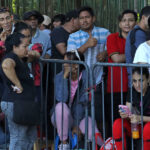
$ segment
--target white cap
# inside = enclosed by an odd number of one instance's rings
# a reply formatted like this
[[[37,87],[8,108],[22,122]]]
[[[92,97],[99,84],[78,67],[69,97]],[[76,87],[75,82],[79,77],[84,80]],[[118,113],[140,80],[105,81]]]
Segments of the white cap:
[[[49,16],[45,15],[43,15],[44,19],[44,22],[43,20],[42,24],[47,25],[49,25],[51,22],[51,18]]]

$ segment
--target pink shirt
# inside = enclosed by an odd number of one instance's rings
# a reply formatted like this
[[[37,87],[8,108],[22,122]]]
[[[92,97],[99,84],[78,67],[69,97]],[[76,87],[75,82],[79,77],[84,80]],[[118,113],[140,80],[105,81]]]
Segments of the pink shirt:
[[[69,106],[71,106],[73,102],[74,97],[78,86],[78,82],[80,81],[82,74],[82,72],[79,77],[79,81],[77,80],[73,81],[72,79],[71,82],[71,100],[70,98]]]

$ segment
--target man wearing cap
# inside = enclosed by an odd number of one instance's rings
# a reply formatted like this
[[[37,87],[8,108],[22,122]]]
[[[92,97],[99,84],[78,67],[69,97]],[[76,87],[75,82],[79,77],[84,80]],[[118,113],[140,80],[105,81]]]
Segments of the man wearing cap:
[[[25,13],[24,12],[23,19],[25,22],[26,23],[30,26],[31,26],[32,37],[31,42],[32,44],[37,43],[38,43],[42,44],[43,48],[42,56],[43,58],[46,54],[51,55],[51,44],[50,37],[46,34],[44,32],[40,31],[38,27],[44,20],[44,18],[38,11],[34,10],[33,11],[29,11]]]
[[[41,29],[42,31],[50,36],[51,30],[50,31],[51,18],[49,16],[45,15],[43,15],[44,19],[45,20],[41,23],[40,27],[40,31]]]
[[[70,33],[72,33],[78,30],[79,28],[78,18],[78,14],[77,10],[73,10],[69,12],[66,15],[66,17],[65,24],[57,28],[54,28],[54,29],[51,34],[52,50],[52,58],[57,59],[64,59],[64,55],[66,51],[67,45],[67,41]],[[57,67],[58,71],[62,71],[60,70],[62,69]],[[61,65],[58,66],[61,67]]]

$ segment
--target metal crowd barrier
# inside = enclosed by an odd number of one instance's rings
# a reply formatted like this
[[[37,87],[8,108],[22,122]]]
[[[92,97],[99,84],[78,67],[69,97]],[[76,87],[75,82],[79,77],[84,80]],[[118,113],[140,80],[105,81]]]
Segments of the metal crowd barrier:
[[[85,62],[77,61],[70,61],[50,59],[41,59],[40,63],[41,69],[41,80],[42,86],[44,82],[44,87],[43,85],[41,90],[42,96],[42,107],[44,111],[44,116],[48,116],[49,116],[48,118],[44,117],[46,118],[43,120],[44,123],[46,143],[46,149],[48,149],[48,140],[46,139],[49,139],[49,131],[48,131],[50,119],[49,112],[49,108],[47,109],[49,101],[49,97],[48,95],[56,92],[55,89],[55,83],[54,81],[55,77],[59,71],[57,70],[60,70],[60,65],[58,68],[57,64],[62,65],[65,63],[67,63],[71,65],[71,69],[72,68],[72,64],[76,64],[84,66],[86,73],[86,89],[88,89],[89,83],[89,69]],[[85,124],[85,134],[83,143],[84,145],[84,149],[88,149],[88,93],[86,90],[87,94],[86,93],[87,104],[85,104],[85,119],[86,117]],[[53,128],[53,131],[51,130],[53,133],[54,149],[56,150],[57,148],[58,144],[56,144],[56,139],[58,139],[56,128],[51,127]],[[52,97],[51,102],[52,100],[51,104],[50,109],[55,108],[56,104],[57,103],[55,97],[56,97],[55,93]],[[46,67],[46,76],[44,77],[42,77],[45,68],[42,67]],[[77,90],[77,101],[79,101],[79,90]],[[68,134],[68,139],[69,145],[71,142],[70,137]],[[80,87],[79,82],[79,68],[78,71],[78,84]],[[49,84],[53,84],[54,86],[54,87],[49,87]],[[78,150],[79,146],[78,141],[76,147]],[[62,105],[62,111],[64,111],[64,105]],[[53,89],[50,88],[53,88],[54,90],[55,91],[48,91]],[[63,123],[61,126],[63,132]],[[54,112],[54,118],[56,115],[54,110]],[[79,122],[77,119],[77,124],[79,124]],[[42,133],[42,127],[40,132]],[[63,114],[62,116],[62,121],[63,119]],[[63,70],[63,66],[61,69]],[[41,127],[42,125],[43,123],[41,123]],[[71,77],[71,72],[70,75]],[[71,133],[71,128],[70,131]],[[63,133],[62,134],[63,136]]]
[[[53,148],[56,150],[56,146],[55,141],[56,141],[57,133],[56,129],[51,126],[50,128],[50,121],[51,123],[50,116],[50,110],[54,104],[55,107],[56,103],[55,98],[55,93],[54,95],[51,100],[52,100],[50,106],[48,106],[50,101],[49,96],[52,92],[55,92],[55,90],[51,92],[52,88],[56,89],[55,88],[55,84],[54,83],[54,87],[49,87],[50,83],[52,83],[57,73],[57,64],[62,64],[67,63],[71,65],[73,64],[77,64],[82,65],[84,66],[87,73],[86,79],[86,83],[87,95],[86,94],[87,103],[87,105],[89,101],[89,92],[91,95],[91,105],[92,129],[92,150],[96,150],[95,139],[95,119],[94,92],[95,80],[94,75],[94,71],[96,67],[100,67],[104,68],[110,66],[111,68],[111,72],[113,72],[113,67],[120,67],[121,69],[121,95],[120,100],[121,98],[120,104],[123,104],[123,92],[122,69],[124,67],[129,67],[131,68],[136,67],[140,67],[141,71],[141,76],[143,67],[150,67],[150,65],[146,64],[127,64],[105,63],[96,63],[91,70],[89,68],[86,63],[79,61],[70,61],[50,59],[41,59],[40,61],[41,73],[41,108],[43,110],[41,116],[40,116],[42,119],[40,127],[40,135],[39,140],[36,146],[34,146],[34,150],[49,149],[49,143],[50,145],[49,139],[55,142]],[[99,109],[102,109],[103,114],[102,115],[103,120],[102,125],[102,130],[100,130],[103,136],[104,142],[106,139],[106,130],[107,132],[106,122],[104,122],[108,119],[105,117],[105,87],[104,76],[102,79],[102,107]],[[87,106],[86,104],[85,111],[85,119],[86,117],[85,126],[84,147],[85,150],[90,149],[89,145],[87,144],[89,143],[88,136],[88,113],[89,115],[88,105]],[[141,146],[142,150],[144,150],[143,143],[143,107],[141,107],[141,128],[142,132],[141,139]],[[4,142],[6,143],[4,145],[0,145],[0,150],[3,148],[4,149],[8,149],[8,142]],[[132,150],[134,150],[134,142],[132,138],[131,137]],[[113,126],[113,108],[112,112],[111,117],[112,119],[111,126]],[[143,100],[142,91],[141,94],[141,102],[143,105]],[[77,99],[79,99],[79,90],[77,90]],[[113,93],[111,93],[111,100],[113,104]],[[122,141],[124,137],[123,134],[123,125],[122,127]],[[77,144],[76,149],[79,149],[78,141]],[[113,81],[113,75],[111,78],[111,83],[113,84],[112,79]],[[54,66],[52,70],[50,70],[50,66]],[[132,94],[130,95],[131,103],[132,101]],[[46,68],[46,74],[44,77],[44,72]],[[51,76],[53,73],[53,78],[51,81]],[[43,138],[45,147],[43,148]],[[122,146],[122,150],[124,150],[124,146]],[[52,134],[53,134],[52,137],[48,137]],[[78,71],[78,78],[79,76],[79,69]],[[131,92],[132,93],[132,87],[131,89],[130,88]],[[142,84],[142,79],[141,81],[141,86]],[[123,118],[122,120],[122,125],[123,123]],[[111,108],[112,108],[114,107],[112,105]],[[71,142],[69,139],[69,143]],[[104,148],[105,150],[105,146],[104,144]],[[131,80],[132,82],[132,77]],[[55,112],[54,115],[55,117]],[[62,128],[63,130],[63,125]]]
[[[135,64],[115,63],[96,63],[90,71],[90,76],[92,76],[92,78],[90,78],[90,85],[93,86],[94,86],[95,81],[94,76],[94,71],[96,67],[102,67],[103,69],[107,67],[111,67],[111,91],[113,91],[113,67],[120,67],[121,69],[121,73],[120,71],[121,77],[121,91],[120,104],[123,104],[123,76],[122,68],[127,66],[128,70],[129,68],[132,75],[132,69],[134,67],[139,67],[141,72],[141,77],[143,74],[143,68],[145,67],[150,68],[150,65],[148,64]],[[104,81],[104,76],[102,79],[102,106],[103,107],[99,108],[103,110],[103,127],[102,131],[101,131],[103,135],[103,139],[106,140],[106,130],[107,132],[106,126],[106,122],[107,118],[105,116],[105,97],[106,99],[105,94],[106,94],[104,89],[106,88]],[[141,107],[141,142],[141,146],[142,150],[144,150],[143,143],[143,107]],[[94,127],[95,114],[94,101],[94,89],[90,89],[93,91],[91,91],[93,96],[92,97],[91,105],[92,111],[93,112],[92,115],[93,125]],[[111,92],[111,103],[112,101],[111,108],[111,118],[112,120],[111,125],[112,127],[114,122],[113,117],[113,102],[113,92]],[[123,142],[122,146],[122,150],[124,150],[124,146],[123,125],[123,118],[122,121],[122,142]],[[95,138],[94,134],[95,132],[93,127],[93,138],[92,149],[95,149]],[[131,137],[131,144],[132,150],[134,150],[134,145],[135,147],[134,141]],[[130,89],[130,100],[132,104],[132,86]],[[141,91],[141,103],[143,106],[143,91]],[[141,79],[141,90],[143,87],[143,82]],[[132,84],[132,76],[130,78]],[[114,144],[113,147],[113,149],[115,149]],[[115,142],[113,140],[113,145]],[[113,139],[113,135],[112,133],[112,137]],[[105,150],[105,146],[104,144],[104,148]]]

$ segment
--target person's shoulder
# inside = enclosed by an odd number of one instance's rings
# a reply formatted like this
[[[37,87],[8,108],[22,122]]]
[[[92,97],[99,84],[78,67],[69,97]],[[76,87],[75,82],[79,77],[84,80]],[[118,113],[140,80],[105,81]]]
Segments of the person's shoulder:
[[[3,62],[4,60],[9,58],[15,61],[16,62],[20,61],[19,60],[19,57],[14,53],[12,52],[8,52],[10,53],[6,53],[2,59]]]
[[[147,42],[143,42],[145,43],[141,43],[138,47],[137,50],[139,51],[140,50],[144,51],[145,47],[146,49],[148,45],[147,46]]]
[[[133,26],[135,27],[128,33],[130,34],[134,32],[135,32],[136,36],[140,34],[144,34],[145,36],[146,32],[138,25]]]
[[[50,37],[48,34],[40,30],[39,29],[39,33],[41,37],[45,39],[49,39]]]
[[[75,37],[79,37],[81,34],[82,30],[79,30],[75,32],[70,34],[69,37],[73,37],[71,38]]]
[[[51,33],[61,32],[65,30],[62,26],[58,27],[55,27],[52,31]]]
[[[119,37],[119,33],[117,32],[115,33],[110,33],[112,34],[108,35],[108,38],[112,39],[113,38],[118,38]]]
[[[58,27],[54,28],[52,32],[51,33],[52,38],[54,36],[61,36],[62,35],[63,36],[65,34],[69,34],[64,28],[60,26],[61,27]]]
[[[101,27],[94,26],[94,30],[101,32],[109,32],[109,30],[105,28]]]

